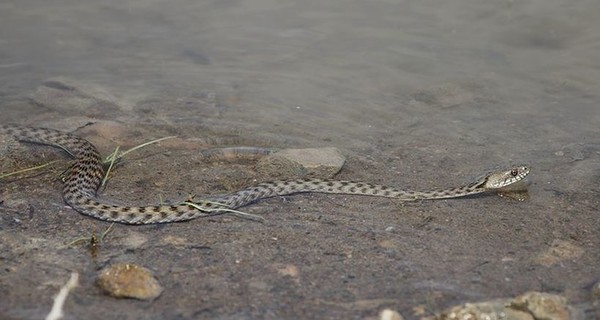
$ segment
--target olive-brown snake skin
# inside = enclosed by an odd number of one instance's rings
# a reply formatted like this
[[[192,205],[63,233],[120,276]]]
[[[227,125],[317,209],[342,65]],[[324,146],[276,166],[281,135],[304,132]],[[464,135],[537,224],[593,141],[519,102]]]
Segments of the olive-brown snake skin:
[[[362,195],[394,198],[404,201],[410,201],[424,199],[440,199],[461,197],[486,192],[505,187],[522,180],[529,174],[529,167],[519,166],[502,171],[493,172],[472,183],[462,186],[439,190],[423,191],[402,190],[391,187],[367,183],[347,181],[310,179],[265,182],[231,194],[211,197],[192,203],[186,202],[176,205],[126,206],[115,205],[99,200],[96,194],[105,173],[101,156],[93,144],[82,138],[53,129],[0,125],[0,134],[13,136],[20,141],[49,145],[62,148],[73,156],[74,162],[64,178],[63,197],[66,203],[80,213],[102,220],[130,224],[148,224],[184,221],[241,207],[264,198],[306,192]]]

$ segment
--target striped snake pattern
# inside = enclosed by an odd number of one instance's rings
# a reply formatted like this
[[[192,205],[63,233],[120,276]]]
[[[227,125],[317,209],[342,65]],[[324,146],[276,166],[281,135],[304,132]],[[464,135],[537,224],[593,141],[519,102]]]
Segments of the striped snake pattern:
[[[102,220],[130,224],[150,224],[186,221],[200,217],[222,213],[244,206],[262,199],[277,196],[308,192],[360,195],[394,198],[404,201],[456,198],[500,189],[524,179],[529,173],[529,167],[519,166],[504,170],[490,173],[467,185],[439,190],[423,191],[403,190],[381,185],[350,181],[312,179],[282,180],[262,183],[230,194],[215,196],[193,202],[184,202],[176,205],[124,206],[111,204],[98,199],[97,192],[105,173],[102,158],[96,147],[86,140],[75,135],[52,129],[4,125],[0,125],[0,134],[12,136],[20,141],[54,146],[63,149],[73,157],[74,161],[64,178],[63,197],[66,203],[80,213]]]

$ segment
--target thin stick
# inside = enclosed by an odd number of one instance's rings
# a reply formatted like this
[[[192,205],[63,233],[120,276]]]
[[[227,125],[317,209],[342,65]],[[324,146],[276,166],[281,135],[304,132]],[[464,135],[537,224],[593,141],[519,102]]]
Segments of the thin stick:
[[[175,138],[178,136],[167,136],[169,137],[165,137],[146,142],[146,143],[141,144],[132,148],[122,152],[119,154],[117,154],[117,150],[110,155],[105,159],[105,163],[111,161],[115,161],[118,160],[127,154],[141,148],[167,139]],[[112,160],[112,158],[117,158],[114,160]]]
[[[104,161],[104,164],[108,163],[109,165],[101,184],[101,187],[104,187],[108,179],[109,174],[113,167],[115,163],[116,163],[123,157],[127,154],[131,152],[141,148],[149,145],[155,143],[168,139],[177,137],[175,136],[169,136],[150,141],[139,145],[120,153],[119,152],[120,145],[116,147],[114,152],[107,156]]]
[[[117,146],[112,154],[107,157],[107,159],[110,159],[110,163],[101,183],[101,187],[104,187],[108,178],[109,174],[112,169],[114,164],[117,160],[119,157],[116,156],[118,152],[120,147],[118,146]]]
[[[70,278],[66,284],[61,288],[58,294],[54,299],[54,303],[50,312],[45,319],[48,320],[57,320],[63,317],[63,311],[62,309],[68,294],[70,290],[76,287],[78,283],[79,274],[73,271]]]
[[[181,204],[192,206],[200,211],[209,212],[207,213],[218,212],[223,211],[242,218],[262,222],[266,221],[263,217],[256,215],[232,209],[224,208],[204,208],[194,202],[186,201]],[[216,202],[209,202],[218,205],[223,205],[222,203]]]
[[[114,222],[101,234],[100,238],[100,242],[102,242],[104,239],[112,229],[115,224]]]
[[[44,164],[37,166],[19,170],[12,172],[8,173],[0,174],[0,179],[6,178],[6,177],[22,173],[26,172],[43,168],[49,165],[58,161],[59,160],[55,160]]]
[[[74,240],[67,244],[68,247],[81,244],[87,242],[91,242],[95,241],[93,239],[97,237],[93,233],[91,237],[84,237],[78,238]],[[98,241],[102,242],[107,235],[111,232],[113,227],[116,224],[113,222],[106,230],[102,232]]]

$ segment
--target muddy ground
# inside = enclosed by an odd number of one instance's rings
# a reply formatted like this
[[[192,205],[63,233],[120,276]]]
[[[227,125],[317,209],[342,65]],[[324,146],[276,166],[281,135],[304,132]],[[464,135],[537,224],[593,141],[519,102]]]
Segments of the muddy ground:
[[[62,201],[60,175],[70,164],[64,152],[50,147],[25,145],[0,135],[1,172],[8,172],[58,160],[44,169],[0,180],[0,319],[41,319],[49,312],[53,298],[72,272],[80,273],[80,283],[66,299],[64,319],[361,319],[375,316],[384,308],[397,310],[409,319],[431,315],[455,304],[515,296],[531,290],[560,294],[592,320],[599,312],[590,288],[600,279],[599,192],[600,142],[598,138],[600,77],[597,72],[598,10],[594,0],[565,5],[567,1],[483,3],[465,0],[442,5],[436,1],[389,3],[294,1],[199,2],[182,0],[170,5],[158,2],[112,1],[102,4],[62,0],[50,5],[30,0],[0,4],[0,123],[50,127],[79,135],[93,142],[103,154],[166,136],[178,136],[129,154],[114,171],[99,197],[121,204],[143,204],[182,200],[191,195],[227,193],[280,175],[258,174],[254,157],[207,158],[202,150],[235,146],[279,148],[337,147],[348,159],[337,177],[416,189],[442,188],[464,184],[489,170],[523,163],[533,168],[527,184],[528,199],[520,201],[491,194],[461,199],[404,203],[388,199],[339,195],[305,194],[268,199],[241,209],[266,218],[262,223],[225,215],[180,223],[146,226],[115,225],[96,247],[75,240],[101,235],[112,224],[82,216]],[[99,269],[121,261],[150,269],[165,290],[153,301],[111,298],[95,285]]]

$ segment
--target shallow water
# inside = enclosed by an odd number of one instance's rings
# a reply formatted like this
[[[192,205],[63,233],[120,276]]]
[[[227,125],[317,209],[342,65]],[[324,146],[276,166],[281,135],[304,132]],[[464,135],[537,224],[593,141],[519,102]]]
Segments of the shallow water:
[[[132,233],[161,240],[171,234],[185,235],[188,242],[212,247],[201,262],[187,256],[188,247],[164,252],[166,244],[149,242],[138,255],[117,242],[110,245],[100,262],[89,262],[85,251],[53,249],[52,222],[38,216],[60,209],[66,214],[59,220],[66,230],[102,230],[107,224],[80,216],[61,206],[59,182],[38,183],[28,180],[2,185],[0,197],[21,199],[36,214],[15,224],[11,210],[1,208],[2,258],[0,313],[8,318],[38,318],[44,315],[60,282],[74,269],[87,275],[67,309],[67,319],[81,318],[86,309],[127,318],[290,318],[375,316],[382,307],[396,308],[410,318],[415,305],[437,312],[454,303],[513,295],[529,290],[557,291],[578,304],[588,301],[586,287],[598,278],[600,226],[597,216],[600,167],[600,78],[598,54],[600,47],[600,8],[595,0],[471,1],[194,1],[117,1],[87,2],[61,1],[5,1],[0,4],[0,122],[52,127],[69,131],[95,120],[101,128],[82,133],[107,154],[116,142],[131,145],[174,133],[184,138],[180,145],[171,145],[169,157],[126,163],[105,195],[123,199],[122,189],[155,190],[151,195],[129,195],[128,201],[151,200],[159,191],[174,196],[191,191],[211,192],[210,187],[237,188],[255,179],[250,168],[211,173],[178,159],[195,156],[200,148],[239,145],[281,148],[334,146],[344,151],[349,160],[340,177],[414,188],[444,187],[459,184],[490,169],[524,163],[532,165],[528,201],[516,202],[492,197],[401,205],[389,201],[350,197],[298,196],[258,204],[257,212],[265,214],[272,224],[258,225],[245,221],[215,219],[160,227],[117,227],[117,236],[126,239]],[[154,303],[122,302],[101,295],[93,285],[94,266],[128,259],[155,270],[167,291]],[[556,240],[567,240],[584,251],[582,255],[545,267],[534,260]],[[47,240],[53,260],[44,259],[19,245],[39,236]],[[280,266],[290,264],[301,270],[297,278],[279,275]],[[199,176],[236,180],[241,181],[198,184]],[[27,192],[43,187],[45,198],[30,201]],[[131,187],[130,176],[139,177],[138,186]],[[434,223],[420,226],[433,215]]]

